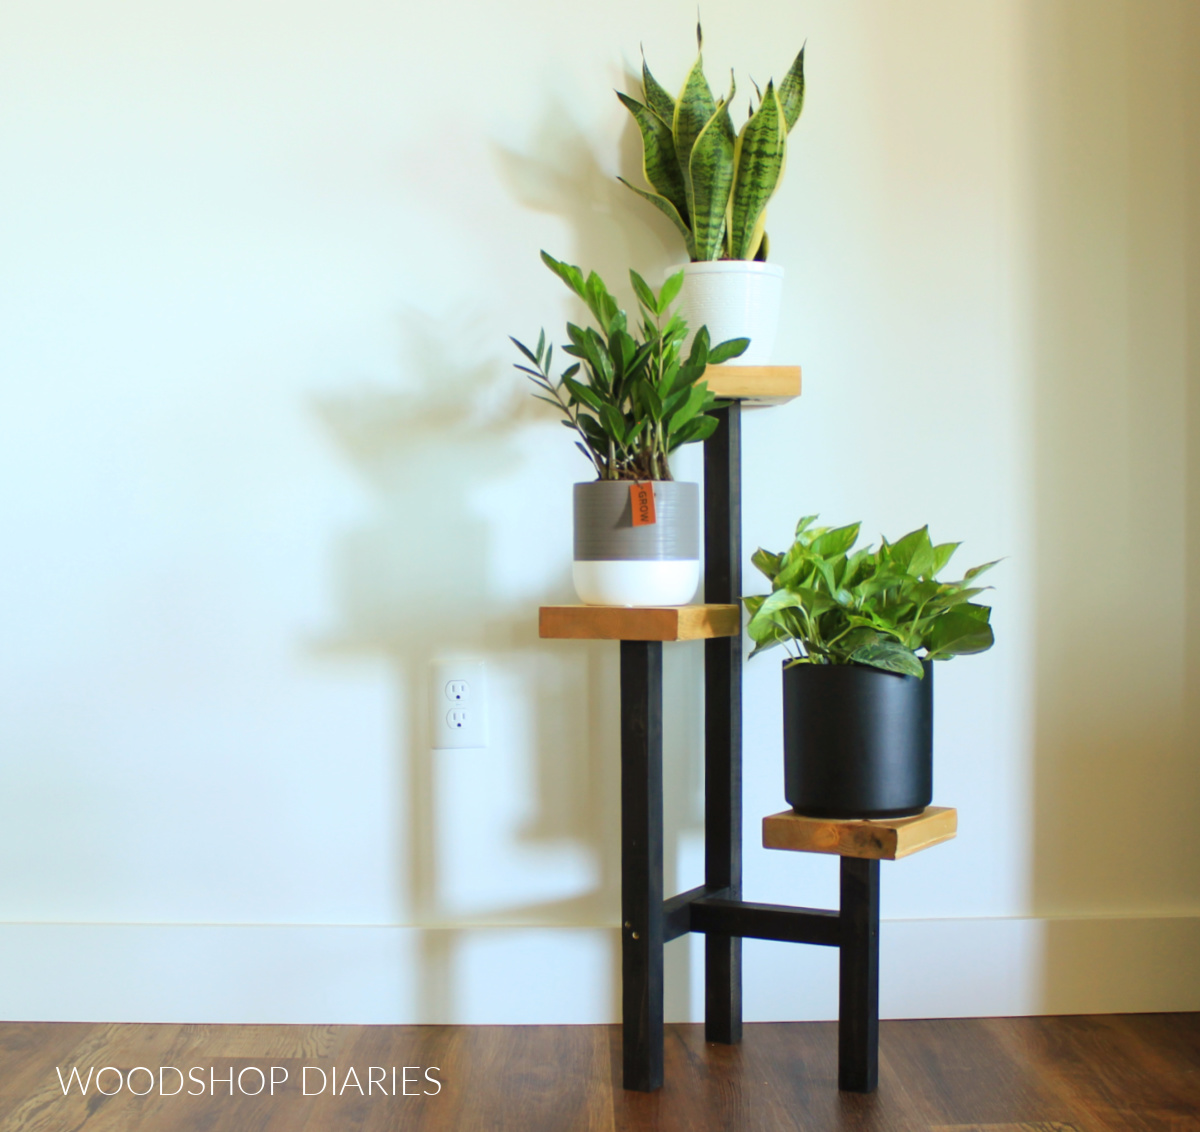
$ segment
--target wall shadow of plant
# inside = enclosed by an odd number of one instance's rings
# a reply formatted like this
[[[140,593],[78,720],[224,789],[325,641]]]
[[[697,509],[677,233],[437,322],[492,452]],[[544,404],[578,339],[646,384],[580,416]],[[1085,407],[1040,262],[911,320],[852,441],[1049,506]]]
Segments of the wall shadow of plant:
[[[618,182],[617,172],[635,184],[643,184],[640,134],[626,112],[617,147],[617,170],[605,169],[592,144],[561,103],[551,101],[524,151],[494,145],[494,154],[502,182],[517,202],[527,209],[559,217],[568,227],[567,247],[545,247],[554,256],[598,272],[620,296],[630,292],[627,273],[632,266],[656,284],[664,268],[687,259],[679,235],[668,220]],[[628,72],[623,81],[625,90],[640,91],[640,77]]]
[[[608,665],[588,649],[538,641],[536,603],[509,599],[489,584],[496,530],[477,494],[522,463],[518,434],[537,414],[506,363],[480,348],[467,363],[450,356],[446,342],[463,342],[463,322],[441,328],[413,314],[404,319],[405,369],[413,379],[405,388],[371,387],[319,399],[312,407],[333,442],[370,491],[371,514],[335,546],[333,572],[338,622],[319,646],[324,654],[384,657],[393,672],[399,719],[396,749],[400,819],[397,824],[395,899],[399,922],[424,928],[414,996],[419,1022],[452,1022],[463,1018],[455,963],[462,942],[475,925],[616,924],[619,911],[619,864],[609,818],[620,811],[611,749],[616,733],[606,708],[590,711],[597,690],[616,680]],[[445,838],[459,835],[441,771],[450,753],[432,750],[426,707],[429,663],[455,654],[484,658],[494,683],[522,689],[514,712],[532,722],[527,742],[532,773],[514,765],[511,773],[533,778],[529,813],[512,832],[517,843],[543,849],[569,844],[595,862],[593,884],[560,900],[464,907],[446,897]],[[491,695],[493,742],[481,758],[514,757],[495,742],[513,705]],[[565,574],[545,600],[566,600],[570,585]]]
[[[617,169],[606,169],[591,141],[560,102],[550,101],[523,150],[494,146],[495,161],[504,185],[522,207],[560,218],[569,230],[564,245],[545,247],[554,256],[600,274],[623,302],[633,300],[627,272],[633,267],[655,284],[667,267],[687,259],[679,235],[668,221],[617,181],[617,172],[636,185],[642,182],[641,134],[625,111],[617,147]],[[702,832],[702,647],[675,645],[664,651],[664,870],[667,889],[700,883],[702,877],[679,878],[683,838]],[[617,660],[613,646],[594,644],[585,647],[595,660],[594,679],[588,689],[588,710],[591,720],[612,719],[618,705]],[[688,1019],[690,970],[686,943],[673,946],[667,966],[666,1017]],[[605,876],[619,876],[619,843],[610,829]],[[640,76],[627,71],[621,79],[623,90],[640,91]],[[547,726],[565,710],[562,701],[548,705]],[[619,954],[613,954],[614,985],[619,992]],[[606,746],[614,766],[617,758],[616,736]],[[612,824],[619,822],[619,808],[609,813]],[[583,320],[582,305],[577,306],[572,317]],[[614,1002],[614,1017],[619,1017],[619,996]]]

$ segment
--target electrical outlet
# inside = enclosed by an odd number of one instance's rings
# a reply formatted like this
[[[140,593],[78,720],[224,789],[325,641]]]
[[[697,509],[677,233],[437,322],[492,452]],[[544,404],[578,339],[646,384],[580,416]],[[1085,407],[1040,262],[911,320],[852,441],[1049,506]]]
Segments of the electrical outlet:
[[[429,698],[430,746],[435,749],[482,748],[488,745],[486,680],[484,662],[477,660],[463,660],[447,659],[432,662],[429,675]]]

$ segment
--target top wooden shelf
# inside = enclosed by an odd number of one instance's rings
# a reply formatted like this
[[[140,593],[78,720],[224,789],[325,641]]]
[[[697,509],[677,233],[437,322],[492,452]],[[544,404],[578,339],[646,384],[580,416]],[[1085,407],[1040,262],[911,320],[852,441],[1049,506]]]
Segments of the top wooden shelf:
[[[737,636],[741,628],[740,608],[736,605],[700,604],[677,607],[633,607],[570,605],[541,607],[539,611],[539,637],[547,639],[581,639],[659,641],[674,641]]]
[[[727,364],[707,366],[704,377],[710,390],[718,397],[743,401],[749,406],[763,406],[783,404],[799,396],[801,392],[801,366],[743,366]]]
[[[953,808],[932,806],[911,817],[874,820],[840,820],[809,817],[787,811],[764,818],[762,824],[764,848],[833,854],[859,858],[895,860],[953,838],[957,831],[957,811]]]

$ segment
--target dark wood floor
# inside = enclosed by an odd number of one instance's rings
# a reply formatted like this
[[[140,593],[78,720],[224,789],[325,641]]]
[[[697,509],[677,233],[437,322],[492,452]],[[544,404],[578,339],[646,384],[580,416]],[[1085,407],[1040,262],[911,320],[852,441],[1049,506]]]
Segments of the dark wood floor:
[[[833,1023],[748,1024],[740,1047],[705,1045],[701,1026],[668,1026],[665,1087],[656,1095],[629,1094],[619,1087],[620,1039],[617,1027],[283,1027],[0,1023],[0,1132],[278,1132],[416,1129],[545,1132],[644,1129],[747,1132],[800,1129],[827,1132],[841,1129],[988,1132],[1200,1132],[1200,1014],[883,1022],[881,1026],[880,1089],[871,1097],[837,1093]],[[85,1075],[89,1067],[196,1069],[188,1087],[204,1095],[131,1095],[111,1070],[99,1080],[112,1097],[74,1090],[65,1098],[55,1069],[68,1076],[73,1065]],[[229,1096],[227,1079],[251,1066],[289,1071],[275,1095]],[[336,1072],[339,1093],[302,1096],[303,1066]],[[342,1085],[351,1066],[365,1091],[372,1066],[380,1067],[371,1098]],[[384,1069],[389,1094],[395,1065],[399,1094],[406,1065],[410,1095],[381,1096],[377,1082]],[[253,1069],[240,1076],[248,1092],[257,1089],[260,1077]],[[150,1086],[149,1074],[137,1072],[131,1082],[139,1093]],[[184,1082],[167,1072],[162,1076],[167,1092]],[[321,1082],[310,1070],[310,1090]]]

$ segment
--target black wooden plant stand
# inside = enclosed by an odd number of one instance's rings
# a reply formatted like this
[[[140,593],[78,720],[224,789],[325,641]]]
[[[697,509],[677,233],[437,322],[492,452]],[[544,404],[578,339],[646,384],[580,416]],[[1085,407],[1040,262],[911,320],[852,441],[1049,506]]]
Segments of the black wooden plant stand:
[[[663,951],[665,943],[691,931],[705,934],[705,1035],[708,1042],[737,1043],[742,1035],[741,939],[755,938],[838,947],[840,951],[839,1028],[839,1088],[870,1093],[877,1085],[879,905],[879,858],[900,856],[953,835],[954,810],[929,810],[921,817],[894,822],[819,822],[784,813],[764,821],[764,844],[776,848],[841,854],[840,911],[752,903],[742,900],[742,751],[740,610],[741,578],[740,447],[741,404],[736,400],[719,412],[720,426],[705,444],[705,606],[650,610],[568,606],[541,609],[541,636],[620,639],[623,1037],[624,1086],[650,1092],[663,1082]],[[662,641],[705,637],[705,884],[663,900]]]

